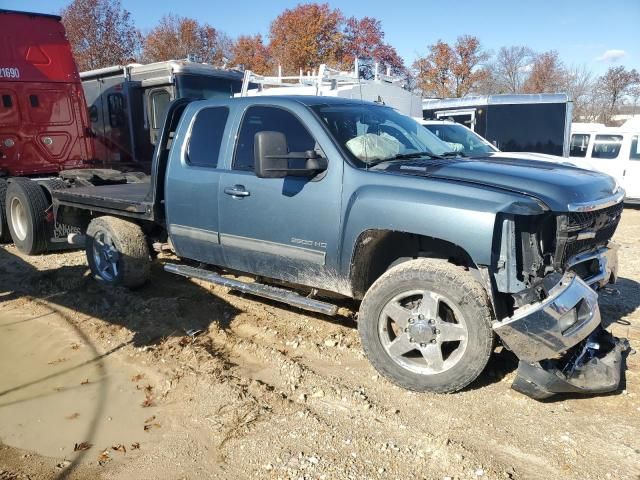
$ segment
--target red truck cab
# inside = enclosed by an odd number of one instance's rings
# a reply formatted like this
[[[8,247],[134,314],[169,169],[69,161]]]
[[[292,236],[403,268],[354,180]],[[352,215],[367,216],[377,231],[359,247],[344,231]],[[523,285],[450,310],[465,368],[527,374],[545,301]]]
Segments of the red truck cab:
[[[62,170],[86,166],[94,156],[84,95],[78,71],[60,17],[45,14],[0,10],[0,176],[37,176],[54,174]]]

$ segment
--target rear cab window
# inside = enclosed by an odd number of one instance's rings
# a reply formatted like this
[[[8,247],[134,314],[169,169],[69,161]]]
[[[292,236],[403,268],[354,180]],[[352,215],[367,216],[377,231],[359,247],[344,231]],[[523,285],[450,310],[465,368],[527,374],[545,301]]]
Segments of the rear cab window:
[[[192,166],[213,168],[217,167],[224,132],[229,113],[228,107],[209,107],[201,110],[197,113],[191,129],[187,149],[187,163]]]
[[[283,133],[287,139],[288,151],[293,152],[303,152],[316,149],[316,141],[296,116],[283,108],[268,106],[252,106],[247,109],[243,118],[238,137],[233,165],[233,170],[253,171],[255,162],[254,146],[255,134],[264,131],[274,131]]]
[[[570,157],[586,157],[588,145],[589,145],[590,135],[588,134],[574,134],[571,136],[570,151]]]
[[[592,158],[610,159],[614,159],[618,157],[622,145],[623,137],[622,135],[596,135],[595,137],[592,155]]]

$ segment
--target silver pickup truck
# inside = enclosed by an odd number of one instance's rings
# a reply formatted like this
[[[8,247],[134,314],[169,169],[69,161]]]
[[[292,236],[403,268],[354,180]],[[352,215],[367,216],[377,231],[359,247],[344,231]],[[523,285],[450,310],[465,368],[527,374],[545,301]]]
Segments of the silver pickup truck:
[[[151,182],[54,190],[52,195],[56,222],[81,231],[70,240],[84,243],[89,264],[97,280],[136,288],[147,281],[154,251],[171,249],[179,260],[165,265],[165,270],[187,277],[198,278],[328,315],[338,312],[332,298],[347,297],[359,301],[358,326],[364,350],[377,371],[400,386],[417,391],[452,392],[466,387],[482,373],[498,341],[521,360],[513,387],[537,399],[564,392],[603,392],[618,389],[627,342],[613,337],[601,327],[597,290],[617,279],[617,251],[611,240],[622,214],[624,193],[611,177],[567,166],[519,159],[462,158],[419,124],[384,105],[337,98],[301,97],[258,97],[201,101],[177,100],[170,107],[156,148]],[[253,276],[256,282],[241,282],[226,274],[239,272]]]

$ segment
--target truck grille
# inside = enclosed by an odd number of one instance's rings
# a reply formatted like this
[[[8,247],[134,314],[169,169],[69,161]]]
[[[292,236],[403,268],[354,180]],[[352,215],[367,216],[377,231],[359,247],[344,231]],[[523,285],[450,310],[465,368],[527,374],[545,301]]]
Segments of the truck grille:
[[[623,208],[623,204],[620,203],[603,209],[587,212],[574,212],[567,214],[567,226],[571,232],[572,231],[594,228],[599,225],[614,223],[617,227]]]
[[[616,205],[588,212],[575,212],[559,215],[557,219],[557,236],[555,258],[555,264],[560,268],[564,267],[567,260],[578,254],[590,251],[605,245],[613,237],[620,220],[624,204],[620,203]]]

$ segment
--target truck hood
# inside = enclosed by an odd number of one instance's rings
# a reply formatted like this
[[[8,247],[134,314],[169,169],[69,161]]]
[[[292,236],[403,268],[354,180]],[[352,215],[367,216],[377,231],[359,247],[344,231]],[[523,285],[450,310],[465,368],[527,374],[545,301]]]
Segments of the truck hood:
[[[504,159],[513,159],[536,160],[542,161],[573,164],[569,162],[567,158],[553,155],[534,152],[489,152],[483,155],[479,155],[478,158]]]
[[[554,211],[567,211],[570,204],[596,202],[611,196],[618,191],[618,185],[613,178],[603,173],[586,170],[563,164],[500,156],[500,158],[482,157],[469,158],[412,160],[384,163],[372,168],[390,173],[417,176],[476,184],[529,195],[542,201]]]

